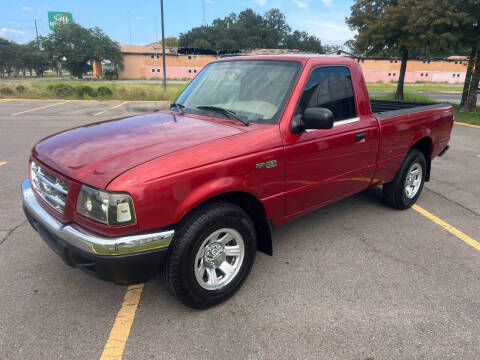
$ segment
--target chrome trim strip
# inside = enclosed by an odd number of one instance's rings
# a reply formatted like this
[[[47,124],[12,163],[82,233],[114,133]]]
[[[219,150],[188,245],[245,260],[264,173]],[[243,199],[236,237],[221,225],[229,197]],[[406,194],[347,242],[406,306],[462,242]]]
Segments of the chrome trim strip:
[[[68,190],[63,189],[62,187],[52,182],[48,179],[36,169],[32,167],[32,169],[35,173],[42,181],[47,183],[48,185],[52,187],[56,190],[64,194],[64,195],[68,195]]]
[[[170,245],[174,235],[174,230],[169,230],[161,232],[134,235],[112,238],[106,237],[92,233],[74,224],[63,224],[47,212],[40,204],[36,198],[30,185],[29,179],[25,179],[22,183],[21,187],[22,191],[23,203],[32,217],[43,225],[47,230],[73,246],[90,253],[100,255],[106,255],[111,256],[141,252],[157,249],[166,248]]]
[[[335,127],[348,124],[354,123],[359,121],[361,119],[358,117],[355,118],[347,119],[335,122],[334,123],[333,127]],[[318,129],[306,129],[305,132],[310,132],[320,130]]]
[[[334,122],[334,127],[343,125],[348,124],[354,123],[359,121],[361,119],[358,117],[355,118],[347,119],[336,122]]]

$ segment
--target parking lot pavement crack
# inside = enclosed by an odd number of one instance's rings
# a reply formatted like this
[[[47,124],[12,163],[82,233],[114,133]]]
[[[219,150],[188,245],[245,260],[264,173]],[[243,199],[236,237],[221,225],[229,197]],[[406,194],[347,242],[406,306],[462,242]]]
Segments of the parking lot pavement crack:
[[[20,227],[28,221],[26,220],[25,220],[18,225],[13,228],[14,229],[8,230],[8,232],[4,238],[0,240],[0,246],[4,244],[11,235]]]
[[[440,197],[445,200],[453,203],[473,214],[476,216],[480,216],[480,214],[475,211],[456,201],[449,198],[444,195],[433,190],[429,188],[425,187],[425,189]]]
[[[404,265],[410,267],[414,267],[420,269],[422,273],[429,274],[429,270],[426,268],[418,264],[408,262],[389,253],[381,250],[374,246],[374,245],[367,242],[367,239],[360,237],[359,239],[361,243],[363,243],[365,246],[376,254],[378,254],[388,258],[402,265]]]

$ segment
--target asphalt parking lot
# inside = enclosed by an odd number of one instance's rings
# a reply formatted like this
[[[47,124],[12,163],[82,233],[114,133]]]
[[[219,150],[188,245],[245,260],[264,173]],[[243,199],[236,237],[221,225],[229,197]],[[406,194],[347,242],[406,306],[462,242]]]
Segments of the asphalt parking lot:
[[[432,164],[432,180],[427,184],[416,208],[405,211],[392,210],[381,202],[380,189],[374,188],[316,211],[274,230],[274,257],[258,253],[252,272],[242,289],[226,303],[206,311],[194,311],[183,306],[169,294],[162,280],[156,278],[143,286],[128,288],[100,281],[76,269],[69,268],[43,242],[26,221],[21,208],[20,183],[27,175],[27,162],[31,148],[40,139],[55,132],[89,123],[151,110],[166,104],[142,103],[62,101],[0,101],[0,359],[115,359],[122,355],[125,359],[480,359],[480,246],[480,128],[455,125],[449,151]]]

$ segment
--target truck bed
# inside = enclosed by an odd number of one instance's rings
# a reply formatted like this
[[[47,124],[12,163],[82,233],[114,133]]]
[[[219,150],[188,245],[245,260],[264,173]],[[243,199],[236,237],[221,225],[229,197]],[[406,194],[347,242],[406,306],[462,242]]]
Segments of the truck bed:
[[[402,101],[380,100],[370,100],[371,104],[372,112],[375,117],[380,120],[385,118],[409,114],[417,112],[439,108],[443,107],[448,106],[448,104],[442,103],[434,103],[416,102]]]

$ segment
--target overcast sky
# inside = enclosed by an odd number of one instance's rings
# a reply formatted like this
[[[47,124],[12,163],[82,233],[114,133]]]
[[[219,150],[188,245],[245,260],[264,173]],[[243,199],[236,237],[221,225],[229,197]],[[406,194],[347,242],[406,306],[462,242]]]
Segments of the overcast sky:
[[[49,34],[47,11],[67,11],[72,13],[74,21],[86,27],[100,26],[111,38],[123,44],[130,44],[129,21],[129,10],[133,44],[147,44],[156,40],[156,32],[160,37],[160,0],[151,1],[147,0],[85,0],[81,1],[37,0],[14,1],[0,0],[2,4],[0,15],[0,37],[24,43],[33,39],[35,35],[34,19],[37,19],[39,35]],[[345,24],[345,18],[349,13],[353,0],[205,0],[206,16],[207,23],[218,17],[222,18],[233,12],[239,12],[246,8],[251,8],[256,12],[263,14],[273,7],[281,9],[285,15],[290,26],[295,30],[304,30],[319,37],[324,44],[342,44],[353,37],[352,33]],[[165,28],[166,36],[177,36],[195,26],[202,25],[202,0],[164,0],[165,12]]]

